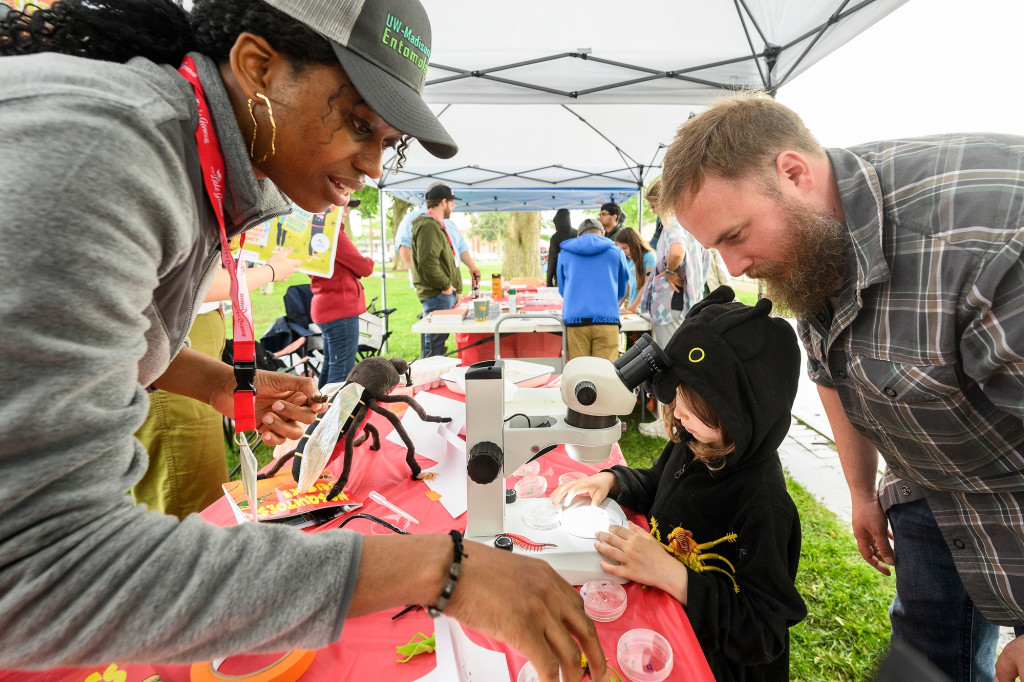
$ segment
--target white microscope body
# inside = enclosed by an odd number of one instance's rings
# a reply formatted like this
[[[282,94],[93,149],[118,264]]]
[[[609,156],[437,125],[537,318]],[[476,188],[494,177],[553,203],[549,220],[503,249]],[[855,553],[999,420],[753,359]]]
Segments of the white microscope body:
[[[593,463],[604,461],[621,435],[620,415],[631,413],[635,403],[634,388],[653,372],[666,368],[669,361],[648,335],[615,363],[596,357],[577,357],[566,364],[561,377],[561,398],[568,408],[564,416],[530,417],[519,416],[506,417],[502,360],[476,363],[466,372],[467,446],[467,539],[491,545],[500,533],[520,534],[536,542],[557,544],[530,555],[549,562],[563,578],[575,586],[597,576],[626,583],[600,568],[601,555],[594,549],[594,539],[569,532],[560,525],[542,529],[527,524],[523,517],[532,505],[552,505],[549,497],[521,499],[507,505],[505,478],[527,462],[564,443],[569,456],[579,461]],[[613,525],[625,523],[625,515],[615,502],[607,498],[601,505]],[[590,504],[590,497],[578,498],[567,511]]]

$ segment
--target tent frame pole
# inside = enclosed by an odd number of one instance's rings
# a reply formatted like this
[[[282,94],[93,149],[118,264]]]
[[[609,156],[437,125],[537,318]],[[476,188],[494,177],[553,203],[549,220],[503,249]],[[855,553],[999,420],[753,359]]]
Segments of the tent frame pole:
[[[379,192],[380,231],[381,245],[381,254],[380,259],[382,268],[381,277],[381,309],[387,309],[386,276],[388,247],[385,217],[385,198],[387,195],[382,186],[378,188]],[[382,355],[388,356],[388,336],[389,328],[388,315],[383,316],[384,328],[384,339],[381,351]]]

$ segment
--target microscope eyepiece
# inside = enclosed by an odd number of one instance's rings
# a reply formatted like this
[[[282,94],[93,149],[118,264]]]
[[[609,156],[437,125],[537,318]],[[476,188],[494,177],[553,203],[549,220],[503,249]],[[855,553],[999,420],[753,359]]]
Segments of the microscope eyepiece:
[[[656,372],[664,372],[672,364],[669,358],[649,334],[645,333],[628,351],[617,359],[614,363],[619,378],[628,389],[634,390]]]

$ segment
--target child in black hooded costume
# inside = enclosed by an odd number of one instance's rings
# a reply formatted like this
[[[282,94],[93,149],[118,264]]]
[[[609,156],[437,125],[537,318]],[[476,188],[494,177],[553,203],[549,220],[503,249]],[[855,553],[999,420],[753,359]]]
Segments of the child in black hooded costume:
[[[789,430],[800,368],[800,353],[794,332],[785,320],[769,317],[771,302],[763,299],[753,308],[734,301],[732,289],[722,286],[693,308],[664,350],[674,364],[653,379],[655,395],[663,404],[673,438],[650,470],[619,466],[559,487],[551,496],[555,504],[567,495],[589,493],[597,505],[607,494],[623,505],[644,513],[652,526],[649,534],[633,523],[598,534],[598,551],[621,564],[601,563],[608,573],[660,588],[681,601],[717,682],[789,679],[789,628],[806,616],[806,607],[794,584],[802,544],[797,510],[787,491],[777,449]],[[701,545],[695,553],[686,551],[688,541]],[[684,564],[672,551],[692,559]]]

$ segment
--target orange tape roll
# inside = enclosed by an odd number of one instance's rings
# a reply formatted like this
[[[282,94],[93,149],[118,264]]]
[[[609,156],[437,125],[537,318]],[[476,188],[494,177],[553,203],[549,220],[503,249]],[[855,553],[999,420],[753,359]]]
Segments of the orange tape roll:
[[[206,662],[193,664],[190,670],[190,682],[218,682],[222,681],[267,682],[296,682],[310,666],[315,656],[315,650],[294,650],[286,654],[280,659],[266,668],[243,675],[230,675],[222,674],[213,668],[213,662]]]

